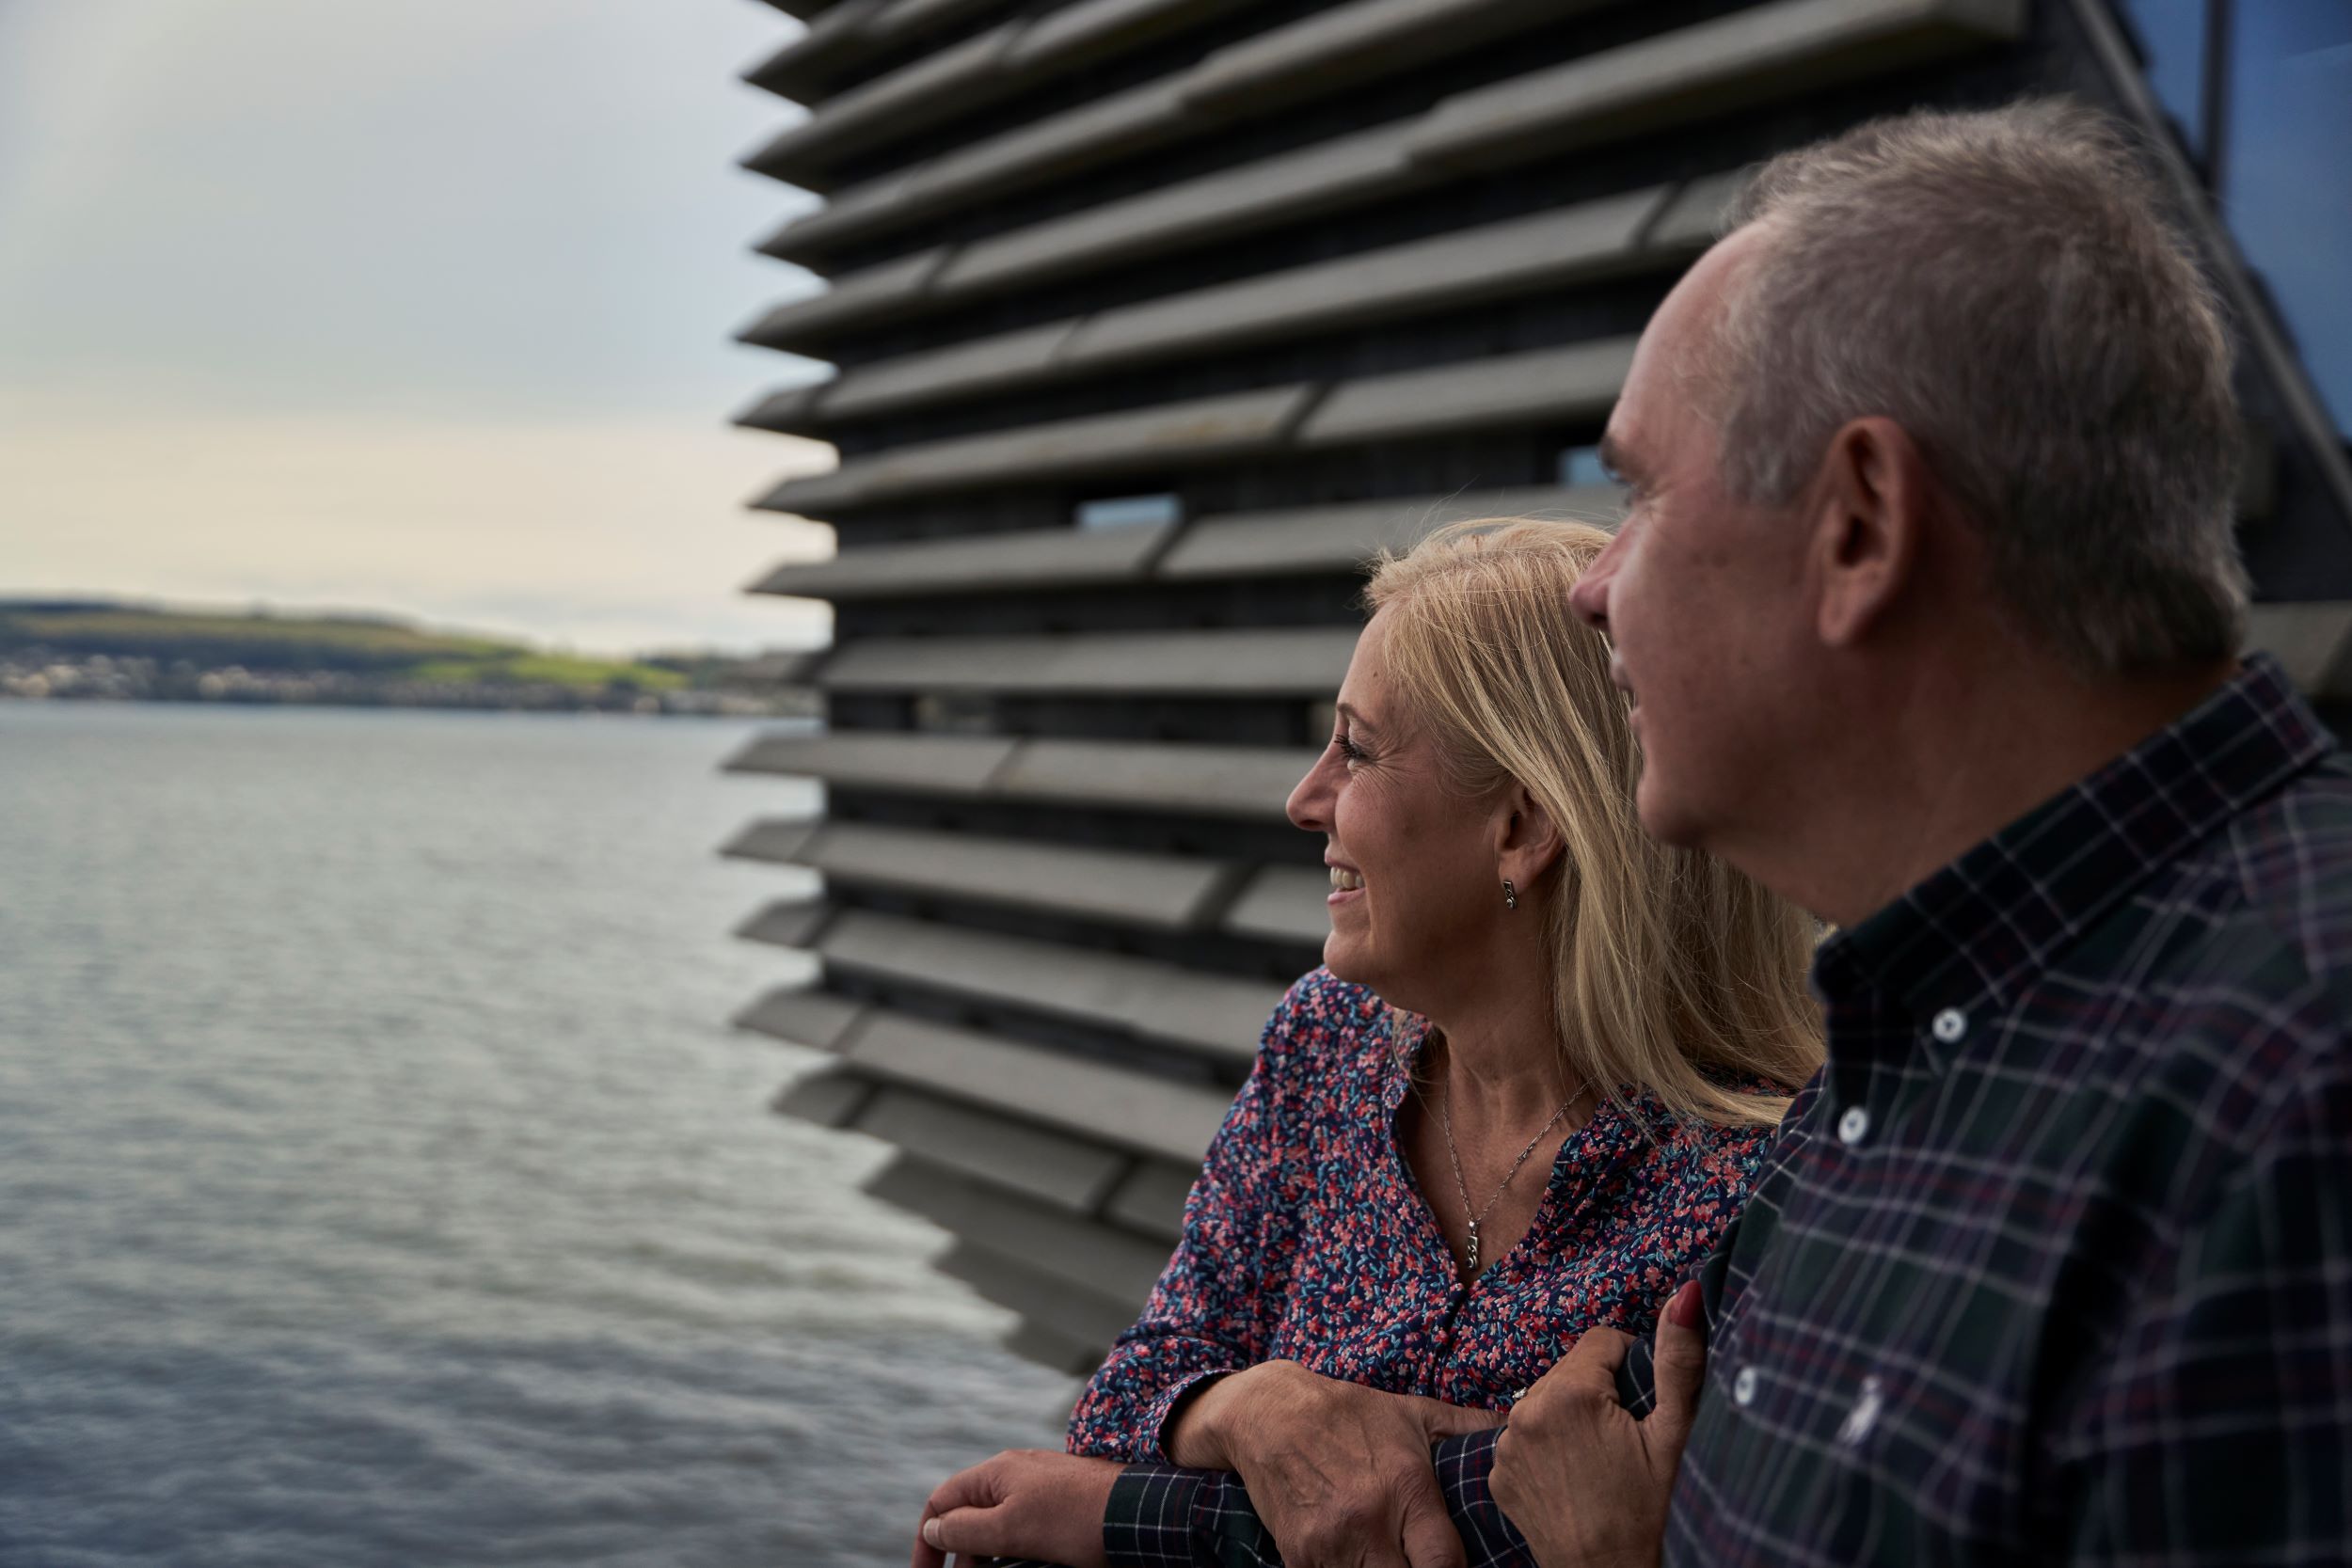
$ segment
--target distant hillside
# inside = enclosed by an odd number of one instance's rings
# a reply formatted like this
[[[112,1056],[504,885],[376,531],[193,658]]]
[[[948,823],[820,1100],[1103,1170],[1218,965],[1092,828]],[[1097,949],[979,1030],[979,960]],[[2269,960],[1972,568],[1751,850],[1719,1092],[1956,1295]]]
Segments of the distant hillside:
[[[208,669],[232,665],[251,671],[362,673],[426,681],[548,684],[591,689],[626,685],[649,692],[684,688],[689,678],[681,670],[645,663],[557,656],[492,639],[429,632],[393,620],[380,618],[196,612],[98,602],[0,600],[0,653],[39,648],[63,655],[101,655],[188,663]]]
[[[638,711],[748,713],[797,710],[806,705],[781,693],[755,661],[698,654],[608,659],[557,654],[487,637],[428,631],[405,622],[373,616],[191,610],[100,601],[0,599],[0,697],[319,703],[371,705],[629,709]]]

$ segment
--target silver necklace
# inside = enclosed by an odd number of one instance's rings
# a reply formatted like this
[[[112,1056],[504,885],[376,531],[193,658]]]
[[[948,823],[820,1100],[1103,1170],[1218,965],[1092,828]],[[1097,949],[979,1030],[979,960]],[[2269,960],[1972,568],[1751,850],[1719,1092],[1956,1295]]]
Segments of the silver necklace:
[[[1474,1279],[1481,1271],[1481,1227],[1509,1186],[1518,1170],[1527,1162],[1539,1143],[1584,1094],[1587,1086],[1581,1084],[1576,1092],[1565,1101],[1516,1158],[1484,1208],[1468,1221],[1466,1277]],[[1470,1201],[1450,1123],[1450,1091],[1438,1108],[1438,1117],[1448,1150],[1451,1165],[1465,1213],[1470,1213]],[[1429,1106],[1417,1080],[1413,1082],[1414,1091],[1426,1112]]]

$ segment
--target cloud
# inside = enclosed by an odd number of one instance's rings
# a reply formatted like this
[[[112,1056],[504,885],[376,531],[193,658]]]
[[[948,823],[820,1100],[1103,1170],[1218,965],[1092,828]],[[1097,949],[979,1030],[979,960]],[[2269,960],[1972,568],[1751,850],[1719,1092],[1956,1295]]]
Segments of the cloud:
[[[200,382],[215,404],[278,410],[329,404],[413,411],[724,411],[758,378],[816,375],[818,367],[733,348],[727,335],[766,303],[817,286],[806,275],[748,253],[749,242],[810,198],[733,167],[733,157],[800,112],[732,79],[734,72],[790,37],[790,24],[749,0],[680,6],[653,0],[422,0],[378,8],[288,0],[17,0],[0,29],[7,145],[0,147],[0,359],[13,375],[122,385],[160,373]]]
[[[822,634],[820,609],[741,598],[739,586],[786,553],[821,547],[822,531],[741,512],[740,501],[785,471],[822,466],[829,449],[728,430],[723,420],[763,388],[819,374],[821,366],[732,344],[728,334],[768,303],[818,286],[809,276],[748,253],[749,243],[809,198],[732,167],[733,158],[800,112],[732,77],[790,39],[797,24],[753,0],[414,0],[377,8],[299,0],[0,0],[0,592],[53,591],[387,610],[605,649],[678,641],[747,647]]]

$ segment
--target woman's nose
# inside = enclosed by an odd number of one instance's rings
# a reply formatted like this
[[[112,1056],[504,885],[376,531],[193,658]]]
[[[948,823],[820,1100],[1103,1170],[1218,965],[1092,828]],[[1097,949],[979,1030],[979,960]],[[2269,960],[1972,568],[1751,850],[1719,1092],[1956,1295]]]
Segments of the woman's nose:
[[[1324,752],[1294,788],[1286,802],[1286,815],[1295,827],[1311,832],[1327,832],[1329,820],[1329,805],[1333,788],[1331,774],[1334,752],[1327,745]]]

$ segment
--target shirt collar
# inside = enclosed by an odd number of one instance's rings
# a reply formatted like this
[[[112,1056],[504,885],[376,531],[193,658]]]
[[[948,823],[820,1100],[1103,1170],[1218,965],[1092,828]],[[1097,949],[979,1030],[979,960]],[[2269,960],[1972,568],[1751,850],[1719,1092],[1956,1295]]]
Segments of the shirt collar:
[[[1865,987],[1876,989],[1919,1017],[2000,1005],[2133,889],[2329,752],[2335,742],[2268,655],[2251,654],[2236,676],[2182,719],[2026,814],[1856,926],[1828,937],[1817,950],[1813,973],[1817,991],[1833,1004]],[[1928,1050],[1938,1060],[1949,1048],[1931,1032]]]

